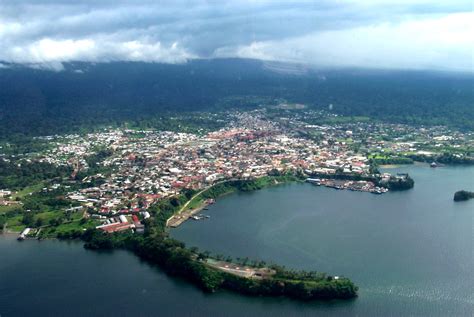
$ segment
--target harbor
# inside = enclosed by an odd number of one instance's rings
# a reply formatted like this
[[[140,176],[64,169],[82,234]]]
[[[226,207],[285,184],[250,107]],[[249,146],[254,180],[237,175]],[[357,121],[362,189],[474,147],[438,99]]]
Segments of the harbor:
[[[202,220],[209,219],[210,216],[202,214],[198,214],[203,210],[207,210],[207,206],[215,203],[215,199],[206,199],[200,206],[187,210],[185,210],[174,215],[168,219],[166,225],[167,227],[176,228],[189,219],[198,220]]]
[[[193,215],[191,218],[194,220],[203,220],[208,219],[211,217],[208,215],[203,214],[199,214],[197,215]]]
[[[320,178],[322,179],[316,178],[307,178],[306,181],[317,186],[323,186],[340,190],[349,190],[354,191],[367,192],[375,194],[382,194],[388,192],[387,188],[376,186],[373,182],[369,181],[359,180],[361,181],[344,180],[330,179]]]

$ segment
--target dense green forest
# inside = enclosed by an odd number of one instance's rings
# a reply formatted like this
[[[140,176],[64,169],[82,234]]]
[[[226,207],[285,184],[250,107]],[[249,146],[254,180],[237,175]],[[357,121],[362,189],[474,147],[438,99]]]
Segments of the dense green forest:
[[[48,180],[56,178],[61,178],[69,176],[72,171],[70,167],[64,166],[56,166],[52,164],[40,162],[28,162],[24,161],[20,163],[16,162],[12,162],[4,160],[0,160],[0,188],[19,189],[39,182],[44,180]]]
[[[64,71],[57,72],[29,68],[18,65],[0,69],[0,137],[4,138],[19,135],[47,135],[93,128],[102,125],[120,125],[126,122],[132,125],[163,129],[176,128],[179,124],[170,119],[174,114],[201,111],[217,111],[231,108],[248,109],[280,99],[307,104],[313,108],[327,109],[331,103],[334,112],[352,116],[367,116],[378,119],[417,124],[447,124],[461,128],[474,129],[474,76],[466,74],[454,74],[413,71],[319,70],[310,70],[306,73],[297,75],[272,72],[264,67],[264,62],[252,60],[232,59],[198,60],[178,65],[151,63],[138,63],[123,62],[91,64],[87,63],[66,63]],[[219,126],[219,122],[208,117],[192,116],[193,124],[196,128],[206,126]]]

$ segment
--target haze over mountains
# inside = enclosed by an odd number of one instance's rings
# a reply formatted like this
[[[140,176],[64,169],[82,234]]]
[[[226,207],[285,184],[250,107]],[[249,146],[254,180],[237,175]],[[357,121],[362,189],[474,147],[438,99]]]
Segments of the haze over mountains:
[[[251,108],[263,104],[276,102],[280,99],[306,104],[317,109],[327,109],[331,103],[335,113],[370,117],[398,122],[453,125],[459,128],[474,128],[474,78],[473,74],[420,71],[386,71],[355,69],[318,69],[296,64],[275,63],[246,59],[216,59],[206,60],[196,59],[183,64],[169,64],[134,62],[93,63],[79,62],[64,63],[64,70],[58,72],[5,63],[0,70],[0,136],[5,137],[15,134],[42,135],[70,131],[81,127],[135,120],[177,112],[190,111],[217,111],[232,108]]]

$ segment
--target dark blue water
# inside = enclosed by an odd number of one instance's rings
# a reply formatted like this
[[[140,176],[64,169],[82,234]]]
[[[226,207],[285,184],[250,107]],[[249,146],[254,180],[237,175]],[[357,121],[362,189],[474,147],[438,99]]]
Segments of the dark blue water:
[[[460,189],[474,189],[474,168],[452,167],[434,169],[427,167],[414,166],[402,169],[411,174],[417,182],[414,190],[378,195],[316,187],[308,184],[294,184],[271,188],[257,192],[235,194],[221,199],[207,212],[212,216],[209,221],[189,222],[173,232],[173,236],[189,244],[220,254],[261,259],[278,263],[294,268],[323,271],[336,275],[347,275],[360,286],[360,298],[353,303],[336,305],[343,312],[351,311],[355,314],[377,316],[390,314],[396,316],[412,314],[423,315],[474,315],[474,262],[473,257],[474,243],[474,201],[454,203],[452,199],[454,192]]]
[[[127,252],[100,253],[84,250],[81,244],[55,241],[26,241],[19,243],[12,237],[0,237],[0,316],[51,315],[104,315],[215,316],[310,316],[318,315],[389,316],[419,315],[424,316],[471,316],[474,312],[474,225],[474,201],[455,203],[451,199],[455,190],[474,189],[474,168],[439,168],[411,167],[406,169],[416,180],[415,189],[405,192],[396,192],[380,195],[319,188],[308,184],[294,184],[265,189],[254,193],[232,194],[221,199],[206,212],[212,217],[205,221],[189,222],[172,232],[173,236],[200,248],[235,257],[247,257],[280,263],[293,268],[314,269],[352,278],[360,287],[360,296],[356,301],[305,304],[289,300],[256,298],[251,298],[224,292],[208,295],[178,279],[170,278]]]

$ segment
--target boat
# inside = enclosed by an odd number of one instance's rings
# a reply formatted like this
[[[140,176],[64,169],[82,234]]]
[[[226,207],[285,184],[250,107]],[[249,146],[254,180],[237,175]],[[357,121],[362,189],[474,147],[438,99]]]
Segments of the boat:
[[[311,178],[307,178],[306,181],[312,184],[319,186],[321,185],[321,183],[320,179]]]
[[[25,239],[28,234],[31,230],[30,228],[25,228],[20,234],[18,238],[16,239],[19,241],[21,241]]]
[[[432,162],[430,165],[430,167],[435,168],[438,166],[436,162]]]

